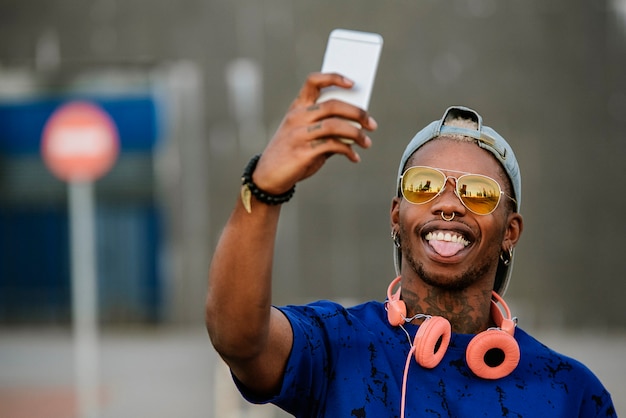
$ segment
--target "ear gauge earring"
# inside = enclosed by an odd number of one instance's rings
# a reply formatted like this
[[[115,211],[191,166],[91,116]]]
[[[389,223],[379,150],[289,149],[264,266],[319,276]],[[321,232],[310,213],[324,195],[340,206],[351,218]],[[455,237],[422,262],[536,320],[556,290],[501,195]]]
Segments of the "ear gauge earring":
[[[507,266],[511,263],[513,252],[513,248],[509,246],[508,251],[502,251],[500,255],[500,258],[504,265]]]
[[[393,241],[396,248],[400,248],[400,240],[398,236],[398,231],[394,229],[391,233],[391,237]]]

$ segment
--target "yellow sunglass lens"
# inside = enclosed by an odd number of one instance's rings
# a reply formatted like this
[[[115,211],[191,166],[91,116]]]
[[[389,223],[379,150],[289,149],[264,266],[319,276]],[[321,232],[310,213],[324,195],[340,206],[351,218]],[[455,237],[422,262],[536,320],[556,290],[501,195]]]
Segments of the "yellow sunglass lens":
[[[406,171],[402,179],[402,191],[405,198],[412,203],[425,203],[433,199],[440,191],[444,183],[444,176],[439,172],[433,169],[419,167],[415,167]]]
[[[457,191],[458,195],[467,208],[478,214],[487,214],[492,212],[496,207],[500,198],[500,191],[499,187],[495,181],[489,178],[478,175],[466,175],[461,177],[457,181]]]

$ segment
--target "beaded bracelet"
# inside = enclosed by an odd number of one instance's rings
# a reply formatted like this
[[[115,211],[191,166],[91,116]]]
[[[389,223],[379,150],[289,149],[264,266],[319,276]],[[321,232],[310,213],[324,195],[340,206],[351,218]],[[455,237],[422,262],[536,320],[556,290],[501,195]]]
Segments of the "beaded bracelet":
[[[251,213],[251,196],[253,196],[259,201],[268,205],[280,205],[290,200],[293,196],[295,192],[295,184],[291,189],[284,193],[277,195],[271,194],[259,188],[252,180],[252,175],[261,156],[259,153],[251,159],[245,168],[242,177],[241,197],[244,207],[248,213]]]

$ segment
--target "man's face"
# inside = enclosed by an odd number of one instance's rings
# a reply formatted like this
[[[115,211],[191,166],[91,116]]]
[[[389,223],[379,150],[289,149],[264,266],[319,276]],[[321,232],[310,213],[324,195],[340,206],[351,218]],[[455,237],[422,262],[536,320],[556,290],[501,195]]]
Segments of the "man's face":
[[[402,255],[402,277],[411,281],[411,276],[416,276],[428,285],[453,290],[461,290],[477,283],[492,288],[499,257],[503,249],[515,244],[521,232],[521,218],[517,213],[509,214],[504,196],[495,211],[487,215],[478,215],[468,210],[454,193],[454,181],[449,180],[443,192],[432,201],[417,205],[400,198],[394,199],[391,212],[393,228],[399,231]],[[503,169],[489,153],[471,142],[459,142],[446,139],[438,139],[428,142],[416,151],[407,164],[407,168],[413,166],[428,166],[440,169],[448,176],[457,177],[461,175],[455,171],[486,175],[496,180],[504,191],[507,183]],[[461,243],[452,243],[444,237],[447,233],[453,238]],[[456,214],[452,221],[442,220],[441,212],[447,217]],[[443,233],[444,240],[436,238]]]

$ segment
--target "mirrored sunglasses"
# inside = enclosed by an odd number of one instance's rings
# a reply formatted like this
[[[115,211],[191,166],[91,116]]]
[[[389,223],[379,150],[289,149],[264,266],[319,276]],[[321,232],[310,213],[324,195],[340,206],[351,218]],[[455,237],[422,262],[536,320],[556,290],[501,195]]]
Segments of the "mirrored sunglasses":
[[[465,207],[475,214],[482,215],[488,215],[496,209],[503,195],[516,202],[513,198],[504,193],[496,180],[487,176],[450,170],[445,171],[462,174],[458,177],[448,176],[440,169],[424,166],[414,166],[405,170],[401,177],[400,189],[403,197],[409,202],[415,204],[424,204],[430,202],[442,193],[449,179],[455,179],[455,193]]]

